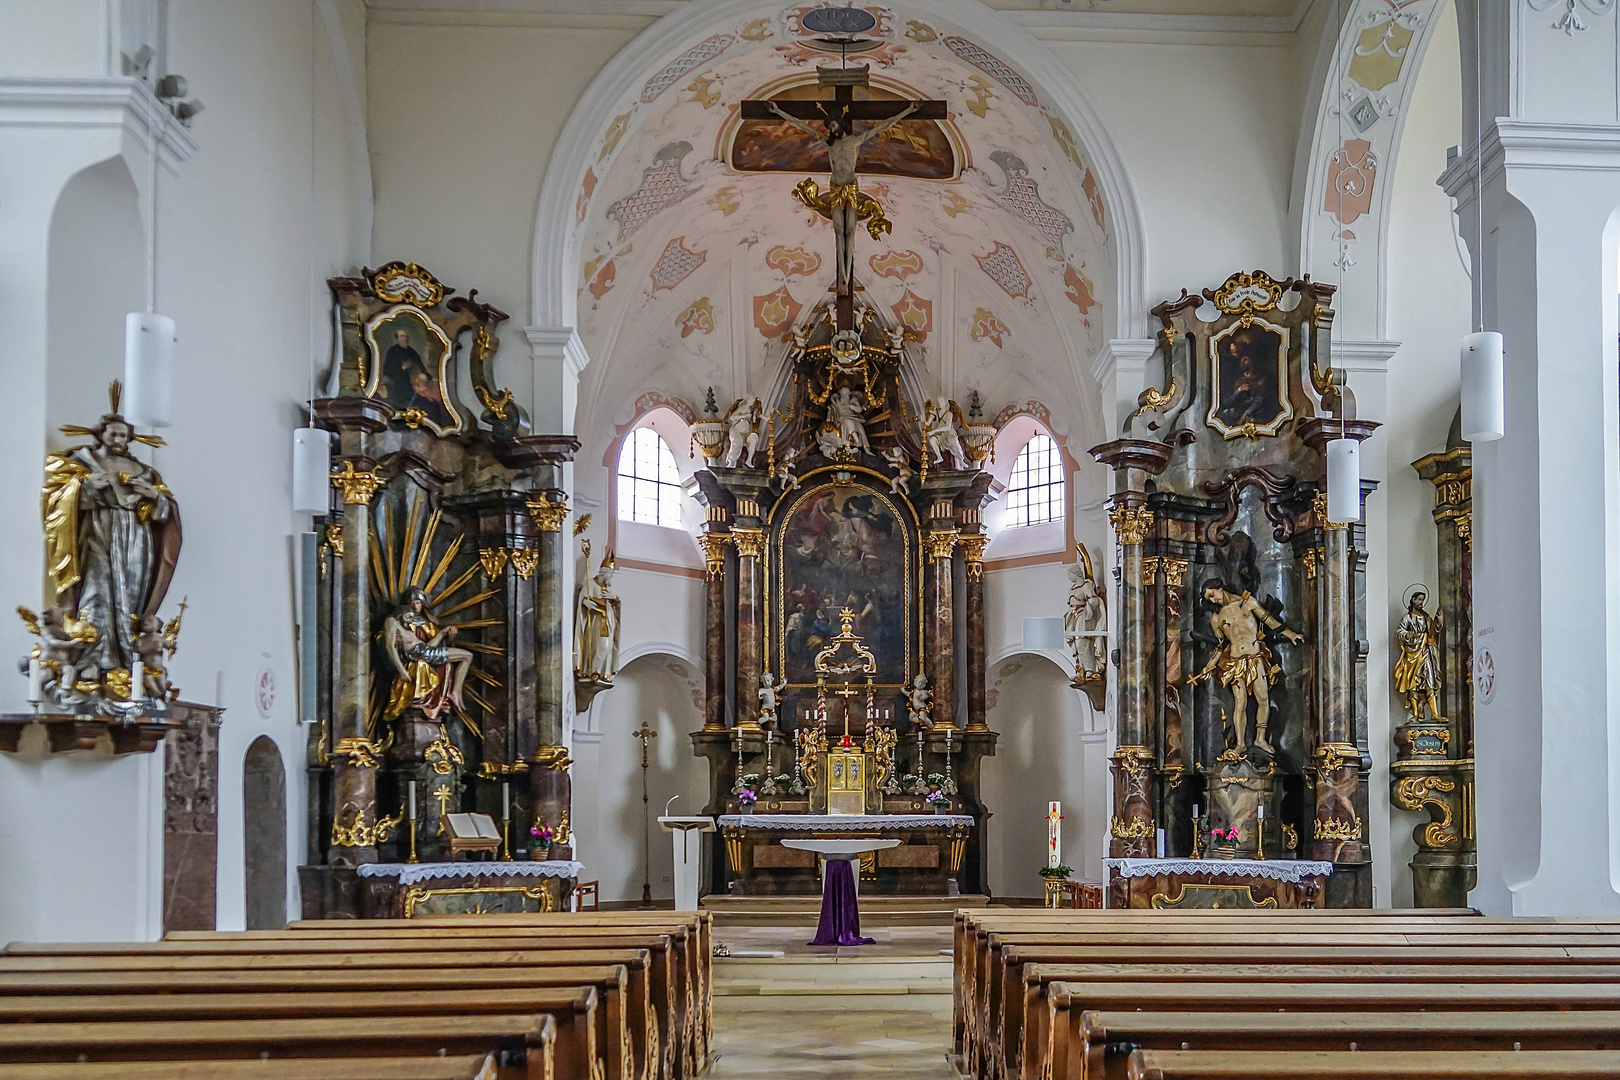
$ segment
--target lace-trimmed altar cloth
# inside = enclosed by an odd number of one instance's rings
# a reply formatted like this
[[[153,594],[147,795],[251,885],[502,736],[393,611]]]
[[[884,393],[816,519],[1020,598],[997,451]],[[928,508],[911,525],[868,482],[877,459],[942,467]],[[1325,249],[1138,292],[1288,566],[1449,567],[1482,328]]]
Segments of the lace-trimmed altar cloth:
[[[476,862],[468,861],[429,863],[385,863],[363,864],[356,868],[361,878],[382,877],[397,877],[401,886],[437,879],[482,877],[544,877],[577,879],[584,869],[584,863],[576,861],[551,860],[547,861],[496,861]]]
[[[722,827],[754,828],[769,831],[809,831],[944,826],[972,826],[975,820],[969,815],[930,814],[880,815],[759,814],[753,815],[721,815],[717,823]]]
[[[1108,858],[1103,860],[1105,867],[1124,878],[1149,877],[1168,874],[1249,877],[1256,877],[1296,884],[1307,877],[1332,875],[1334,867],[1332,862],[1299,860],[1197,859]]]

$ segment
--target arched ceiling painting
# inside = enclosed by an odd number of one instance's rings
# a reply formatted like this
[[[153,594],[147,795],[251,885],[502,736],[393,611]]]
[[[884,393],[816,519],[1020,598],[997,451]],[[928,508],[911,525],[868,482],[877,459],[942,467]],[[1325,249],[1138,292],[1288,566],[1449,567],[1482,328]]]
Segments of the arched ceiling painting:
[[[840,59],[798,25],[804,6],[717,29],[648,75],[633,103],[602,134],[598,160],[587,173],[578,197],[580,332],[593,361],[581,393],[582,431],[650,387],[700,403],[707,385],[724,398],[765,389],[783,356],[782,335],[827,300],[834,274],[832,227],[792,198],[791,188],[807,175],[825,183],[825,150],[785,124],[738,120],[738,103],[745,98],[817,96],[815,68]],[[908,123],[863,148],[861,188],[880,201],[895,230],[877,242],[860,232],[856,271],[865,304],[914,333],[911,353],[928,386],[963,397],[978,389],[991,413],[1016,398],[1040,397],[1058,410],[1093,413],[1078,382],[1103,339],[1105,318],[1095,283],[1112,275],[1109,220],[1082,147],[1014,64],[944,24],[894,7],[869,6],[881,45],[849,60],[871,65],[871,97],[943,98],[949,119]]]

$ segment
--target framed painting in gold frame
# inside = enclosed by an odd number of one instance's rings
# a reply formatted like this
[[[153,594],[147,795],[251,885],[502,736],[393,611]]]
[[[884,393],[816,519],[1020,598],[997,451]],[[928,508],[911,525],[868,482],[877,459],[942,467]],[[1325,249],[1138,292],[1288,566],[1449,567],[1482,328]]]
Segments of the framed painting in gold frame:
[[[1210,337],[1211,399],[1206,423],[1227,438],[1275,436],[1295,414],[1287,389],[1287,364],[1290,341],[1289,328],[1251,317],[1237,321]]]
[[[440,436],[458,433],[466,425],[450,391],[449,367],[455,351],[450,338],[423,311],[409,304],[396,304],[378,313],[365,324],[362,335],[368,352],[366,396],[380,398],[395,409],[396,418],[412,427],[425,426]]]

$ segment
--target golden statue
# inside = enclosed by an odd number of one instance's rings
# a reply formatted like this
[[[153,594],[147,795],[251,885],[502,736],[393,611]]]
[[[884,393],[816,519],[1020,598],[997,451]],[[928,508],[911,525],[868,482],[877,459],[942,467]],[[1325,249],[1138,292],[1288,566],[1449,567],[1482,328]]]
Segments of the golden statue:
[[[461,711],[463,687],[473,658],[471,651],[451,645],[458,633],[456,625],[440,626],[433,622],[427,610],[426,594],[422,588],[412,587],[406,591],[403,602],[384,623],[383,636],[384,646],[398,674],[393,686],[385,713],[387,719],[397,718],[414,704],[428,720],[439,720],[452,706]]]
[[[1262,624],[1296,645],[1304,640],[1265,609],[1247,592],[1236,594],[1228,590],[1221,579],[1211,579],[1203,585],[1202,596],[1218,608],[1209,621],[1218,646],[1205,668],[1189,681],[1193,684],[1210,677],[1218,668],[1221,686],[1232,689],[1234,703],[1231,724],[1237,750],[1241,755],[1246,749],[1247,706],[1249,696],[1253,696],[1257,704],[1254,746],[1268,754],[1276,753],[1266,736],[1269,713],[1269,684],[1282,669],[1274,661],[1260,630]]]
[[[1441,681],[1438,635],[1442,622],[1439,612],[1431,615],[1424,608],[1428,590],[1421,584],[1409,587],[1405,614],[1396,631],[1396,638],[1400,653],[1393,672],[1395,691],[1405,696],[1407,707],[1413,719],[1443,722],[1437,696]]]

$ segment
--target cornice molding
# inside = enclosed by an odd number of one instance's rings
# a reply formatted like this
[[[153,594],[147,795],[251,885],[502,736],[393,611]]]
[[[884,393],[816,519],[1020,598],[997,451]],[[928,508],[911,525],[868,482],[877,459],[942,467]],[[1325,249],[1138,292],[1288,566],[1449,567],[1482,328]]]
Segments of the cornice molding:
[[[1293,34],[1299,29],[1315,0],[1296,0],[1293,10],[1285,15],[1267,16],[1245,15],[1204,15],[1059,9],[1017,10],[996,9],[1000,14],[1038,38],[1062,38],[1100,31],[1153,34],[1278,35]]]
[[[0,127],[29,127],[119,130],[146,151],[149,129],[156,128],[159,142],[159,160],[171,174],[200,148],[190,131],[180,123],[142,80],[126,77],[10,77],[0,79]]]
[[[1125,339],[1111,339],[1106,342],[1093,361],[1092,374],[1099,384],[1104,384],[1122,370],[1141,372],[1158,347],[1158,341],[1153,338],[1129,338]]]
[[[1460,199],[1470,198],[1481,149],[1486,177],[1492,177],[1505,168],[1611,172],[1620,170],[1620,125],[1602,124],[1540,122],[1499,117],[1484,132],[1483,146],[1453,147],[1448,153],[1448,164],[1437,182],[1449,197]]]
[[[531,347],[531,356],[536,359],[560,359],[567,373],[577,379],[589,362],[589,354],[575,328],[570,326],[529,326],[523,331]]]
[[[1331,362],[1334,367],[1352,373],[1387,374],[1389,363],[1400,347],[1401,342],[1389,340],[1336,340],[1331,343]]]

